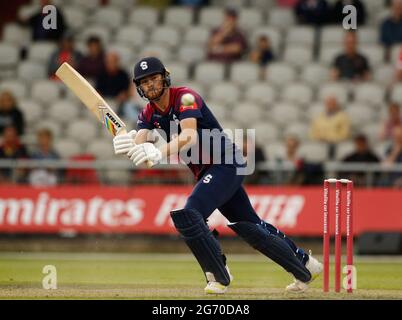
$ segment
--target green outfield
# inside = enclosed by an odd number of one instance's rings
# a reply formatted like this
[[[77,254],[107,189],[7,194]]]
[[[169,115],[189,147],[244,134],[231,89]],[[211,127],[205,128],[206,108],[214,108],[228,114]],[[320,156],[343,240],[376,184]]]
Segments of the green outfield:
[[[291,282],[291,277],[278,266],[258,255],[228,255],[229,265],[235,279],[225,296],[204,296],[203,289],[205,283],[199,267],[191,255],[164,254],[63,253],[0,253],[0,299],[207,299],[337,299],[341,298],[364,299],[402,299],[402,257],[356,257],[358,289],[352,294],[323,294],[321,290],[322,278],[318,278],[311,286],[311,290],[303,294],[285,294],[283,288]],[[57,270],[58,287],[55,291],[42,289],[42,280],[44,276],[42,270],[45,265],[54,265]]]

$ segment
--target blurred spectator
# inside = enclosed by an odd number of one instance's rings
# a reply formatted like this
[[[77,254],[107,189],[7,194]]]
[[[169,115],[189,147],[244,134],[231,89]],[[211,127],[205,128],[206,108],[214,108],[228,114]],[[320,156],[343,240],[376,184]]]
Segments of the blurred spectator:
[[[333,22],[337,24],[342,24],[343,21],[346,15],[343,12],[343,8],[348,5],[351,5],[355,7],[357,12],[357,25],[360,26],[365,24],[366,18],[366,9],[364,3],[360,0],[337,0],[334,4],[331,11],[331,17]]]
[[[174,0],[173,3],[174,5],[178,5],[194,7],[198,7],[205,6],[209,5],[210,1],[208,0]]]
[[[79,73],[83,75],[86,78],[90,78],[95,79],[104,71],[105,67],[105,62],[104,51],[101,42],[100,38],[96,36],[90,36],[87,41],[87,54],[81,59],[79,63],[78,68]]]
[[[225,11],[223,24],[213,31],[208,42],[208,59],[228,63],[238,60],[240,60],[247,49],[247,42],[245,37],[238,27],[238,14],[236,10],[228,7]]]
[[[29,25],[31,29],[32,33],[32,40],[35,41],[43,40],[52,41],[57,41],[61,39],[63,35],[67,28],[61,9],[57,7],[55,20],[53,19],[56,23],[56,28],[54,29],[50,28],[46,30],[43,25],[44,18],[50,13],[42,13],[42,8],[53,3],[49,0],[40,0],[40,11],[27,18],[23,18],[20,22],[25,25]]]
[[[378,163],[381,161],[376,154],[372,151],[370,147],[366,136],[362,134],[357,134],[354,139],[355,150],[350,154],[345,157],[342,161],[346,163]],[[363,171],[350,171],[348,172],[344,172],[344,175],[349,179],[353,181],[355,185],[361,186],[368,185],[367,176]]]
[[[18,135],[23,134],[25,125],[24,121],[24,117],[21,111],[18,109],[16,101],[14,97],[11,92],[7,91],[0,92],[0,134],[2,134],[6,126],[13,126],[16,128]]]
[[[353,31],[349,31],[345,33],[344,40],[344,52],[337,56],[333,64],[332,76],[333,80],[345,80],[360,81],[369,80],[370,76],[370,69],[368,61],[366,57],[365,57],[357,51],[357,33]]]
[[[280,157],[276,159],[276,161],[284,164],[288,164],[294,166],[294,170],[287,179],[286,183],[294,185],[301,185],[305,179],[304,172],[304,159],[301,158],[299,154],[300,141],[297,136],[292,135],[288,135],[285,140],[285,145],[286,149],[283,158]]]
[[[330,96],[325,99],[325,111],[314,119],[310,128],[310,137],[315,140],[321,141],[329,144],[329,157],[333,159],[335,152],[335,145],[340,142],[345,140],[349,137],[351,128],[350,120],[346,112],[342,111],[335,97],[334,96]]]
[[[294,8],[298,2],[300,0],[276,0],[276,4],[278,7],[289,8]]]
[[[134,124],[136,123],[138,119],[138,115],[141,111],[143,108],[143,104],[142,104],[135,87],[134,83],[131,82],[129,88],[128,92],[127,99],[122,102],[118,107],[117,114],[121,117],[128,121],[133,123]]]
[[[48,129],[44,128],[37,131],[37,148],[31,153],[31,158],[35,160],[56,160],[60,158],[58,153],[54,150],[53,145],[53,137],[52,132]],[[29,181],[31,185],[39,186],[43,186],[56,185],[59,179],[59,173],[54,170],[46,168],[41,168],[39,169],[35,169],[31,171],[29,177]]]
[[[402,164],[402,126],[397,126],[399,127],[395,127],[393,131],[392,144],[386,153],[386,157],[383,163],[386,166],[391,166],[397,164]],[[402,172],[393,172],[389,174],[388,180],[390,185],[402,187]]]
[[[119,104],[126,100],[127,98],[130,81],[128,75],[120,66],[119,56],[115,52],[111,52],[105,55],[105,69],[99,76],[96,81],[96,88],[102,96],[109,98],[113,98],[117,100]]]
[[[379,162],[379,159],[377,155],[371,150],[366,136],[362,134],[359,134],[355,136],[354,140],[355,150],[350,154],[346,156],[343,160],[345,162],[368,162],[370,163],[375,162]]]
[[[255,63],[261,66],[265,66],[273,60],[274,60],[274,55],[272,50],[271,45],[270,39],[266,36],[262,35],[258,37],[257,42],[255,48],[251,51],[250,56],[250,60]]]
[[[306,24],[318,26],[326,24],[329,22],[329,7],[326,0],[299,0],[295,7],[295,12],[297,19],[300,24]]]
[[[242,143],[242,150],[244,158],[248,161],[254,156],[255,168],[255,172],[250,175],[245,176],[245,183],[250,184],[259,184],[265,175],[263,171],[257,169],[259,164],[265,163],[266,159],[263,149],[254,141],[250,138],[244,135]]]
[[[53,79],[59,79],[54,75],[60,65],[65,62],[67,62],[74,67],[77,66],[81,58],[81,53],[74,49],[74,39],[71,33],[66,33],[62,38],[59,43],[59,47],[51,56],[48,65],[48,76]]]
[[[394,128],[400,126],[402,126],[402,118],[400,112],[400,107],[397,103],[393,102],[391,102],[388,107],[388,117],[383,124],[380,133],[380,139],[383,140],[388,140],[392,138]]]
[[[0,146],[0,160],[11,160],[28,158],[27,148],[21,143],[19,138],[18,133],[16,128],[12,126],[8,126],[4,128],[2,139],[2,143]],[[3,168],[5,169],[0,169],[0,182],[9,182],[13,179],[13,174],[12,169]],[[15,177],[16,181],[20,181],[24,178],[26,171],[19,169],[15,171]]]
[[[402,0],[393,0],[391,6],[391,13],[389,17],[385,18],[381,25],[380,32],[380,38],[381,42],[385,47],[389,48],[393,45],[398,43],[402,43]]]

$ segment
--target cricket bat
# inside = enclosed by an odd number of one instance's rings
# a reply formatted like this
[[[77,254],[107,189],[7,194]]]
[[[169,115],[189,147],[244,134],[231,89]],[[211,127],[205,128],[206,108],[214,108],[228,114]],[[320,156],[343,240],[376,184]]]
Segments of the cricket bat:
[[[57,76],[81,101],[96,117],[104,126],[109,132],[113,136],[127,133],[126,126],[125,124],[118,116],[97,91],[91,86],[89,82],[70,65],[66,62],[64,62],[55,73]],[[152,167],[154,163],[148,161],[146,166]]]

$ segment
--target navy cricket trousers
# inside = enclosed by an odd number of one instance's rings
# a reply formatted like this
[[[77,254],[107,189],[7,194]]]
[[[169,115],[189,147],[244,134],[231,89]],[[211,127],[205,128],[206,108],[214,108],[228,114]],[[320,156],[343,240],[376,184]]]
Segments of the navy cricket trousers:
[[[198,181],[186,203],[185,209],[195,209],[200,212],[206,221],[216,208],[231,222],[248,221],[254,223],[258,223],[261,221],[254,210],[247,195],[242,185],[245,176],[236,174],[236,167],[233,165],[220,164],[222,165],[212,165],[203,175]]]

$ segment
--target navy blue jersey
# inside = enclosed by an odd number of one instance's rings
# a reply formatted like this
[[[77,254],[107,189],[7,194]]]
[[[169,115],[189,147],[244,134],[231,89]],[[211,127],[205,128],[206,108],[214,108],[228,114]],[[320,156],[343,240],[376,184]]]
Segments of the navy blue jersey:
[[[159,129],[164,131],[169,143],[172,134],[176,133],[180,134],[181,130],[179,123],[182,119],[193,118],[197,118],[197,130],[199,139],[196,148],[190,149],[187,156],[191,156],[191,151],[198,150],[198,161],[187,163],[188,166],[197,178],[208,168],[213,164],[231,162],[237,166],[244,166],[244,160],[239,150],[222,130],[221,126],[199,94],[192,90],[186,87],[169,88],[169,106],[165,111],[161,111],[156,104],[152,102],[148,103],[139,115],[137,123],[138,129]],[[195,104],[188,106],[181,105],[181,97],[187,93],[192,94],[195,98]],[[171,132],[171,122],[176,124],[178,132]],[[213,132],[213,135],[205,136],[207,132]],[[210,143],[206,143],[202,140],[208,138]]]

